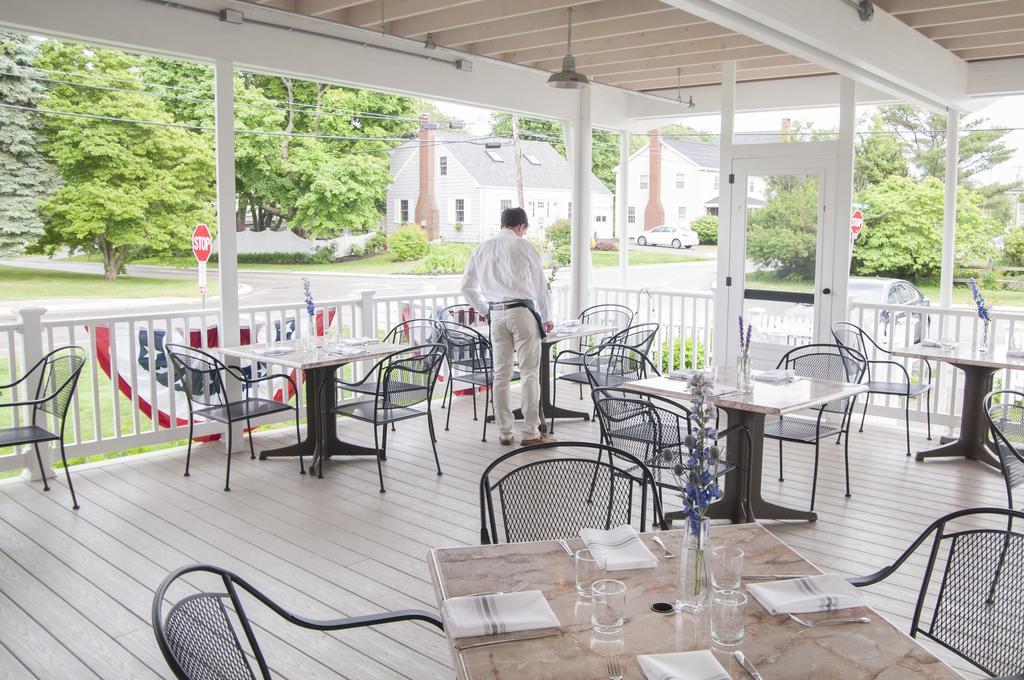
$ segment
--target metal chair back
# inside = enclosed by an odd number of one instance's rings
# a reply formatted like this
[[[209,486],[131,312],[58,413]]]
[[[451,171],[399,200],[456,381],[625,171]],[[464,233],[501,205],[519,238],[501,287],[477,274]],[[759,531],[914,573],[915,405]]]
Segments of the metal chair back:
[[[840,321],[832,324],[832,334],[838,346],[843,349],[847,348],[851,348],[857,351],[864,356],[868,356],[867,342],[864,337],[868,334],[862,328],[850,322]]]
[[[660,471],[682,462],[684,447],[680,446],[692,432],[691,412],[683,406],[662,398],[623,389],[607,388],[596,388],[592,393],[604,442],[618,449],[626,451],[645,463],[660,481]],[[672,461],[664,461],[663,452],[670,448],[675,448],[676,454]]]
[[[938,519],[891,565],[869,576],[850,580],[856,586],[867,586],[885,579],[894,572],[932,536],[931,544],[910,630],[911,637],[922,634],[954,652],[991,676],[1015,676],[1024,673],[1024,597],[1024,535],[1012,530],[1012,521],[1024,519],[1024,513],[1010,509],[996,508],[973,508],[952,513]],[[954,523],[964,528],[950,530],[947,525]]]
[[[837,345],[825,344],[809,344],[792,349],[785,353],[778,363],[777,368],[793,370],[798,376],[835,382],[860,383],[866,371],[866,360],[861,352],[851,347],[841,348]],[[849,397],[829,402],[814,409],[832,413],[846,414],[853,405],[853,397]]]
[[[463,324],[449,321],[441,321],[442,329],[442,339],[446,349],[449,365],[465,372],[474,373],[490,373],[493,367],[492,347],[488,339],[478,331],[471,327]]]
[[[624,345],[636,349],[645,355],[648,354],[660,328],[658,323],[651,322],[633,325],[627,327],[612,336],[607,340],[606,344],[613,344]]]
[[[648,516],[647,503],[653,502],[652,524],[665,528],[654,476],[644,463],[631,454],[607,445],[585,442],[566,442],[535,445],[521,448],[500,456],[485,469],[480,481],[481,543],[486,544],[499,542],[499,517],[505,542],[514,542],[570,538],[583,528],[608,529],[638,520],[638,531],[646,531]]]
[[[579,314],[578,318],[582,324],[611,325],[615,327],[617,331],[627,328],[633,320],[634,311],[625,305],[606,303],[589,306]]]
[[[184,345],[168,343],[166,347],[175,370],[176,378],[180,382],[189,402],[190,410],[193,403],[205,406],[221,406],[229,403],[223,378],[223,373],[226,369],[225,365],[218,359],[205,351]]]
[[[1012,490],[1024,482],[1024,392],[1009,390],[997,390],[989,393],[984,400],[984,406],[990,429],[992,438],[996,445],[1006,486],[1008,499],[1008,507],[1014,508]]]
[[[657,368],[641,348],[621,344],[607,343],[588,350],[584,356],[584,368],[591,388],[619,386],[624,383],[659,374]]]
[[[378,374],[377,409],[407,408],[427,401],[431,398],[445,354],[444,344],[436,344],[420,345],[394,353],[382,364]]]
[[[473,306],[469,304],[458,304],[448,306],[440,310],[438,314],[438,320],[443,323],[450,322],[468,326],[478,326],[488,324],[481,317]]]
[[[35,395],[35,400],[44,400],[33,408],[49,414],[59,423],[61,432],[85,361],[85,352],[81,347],[71,345],[58,348],[46,355],[40,363],[41,372]]]
[[[422,318],[414,318],[397,323],[388,333],[383,340],[384,343],[424,345],[441,342],[443,332],[441,324],[436,319]]]

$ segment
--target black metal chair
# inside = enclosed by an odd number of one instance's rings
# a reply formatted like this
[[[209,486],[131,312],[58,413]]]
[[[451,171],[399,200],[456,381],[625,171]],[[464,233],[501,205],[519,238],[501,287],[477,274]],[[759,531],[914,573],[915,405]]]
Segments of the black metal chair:
[[[647,503],[652,503],[651,525],[667,529],[653,474],[643,462],[627,452],[602,444],[587,442],[555,442],[518,448],[497,458],[485,470],[480,481],[481,544],[498,543],[498,505],[505,542],[518,542],[573,537],[583,528],[609,529],[638,519],[638,532],[646,531],[648,514]]]
[[[426,416],[438,476],[442,474],[437,453],[435,432],[432,417],[431,404],[440,369],[446,355],[445,346],[438,342],[397,351],[380,360],[371,371],[376,377],[375,390],[371,399],[338,400],[338,405],[330,410],[334,414],[373,424],[381,493],[385,492],[381,462],[387,458],[388,425],[400,421]],[[351,391],[351,384],[336,378],[321,385],[321,403],[326,389]],[[319,477],[323,476],[323,457],[318,454],[315,463]],[[318,442],[318,451],[322,449],[322,442]],[[415,408],[425,403],[425,409]]]
[[[473,419],[478,421],[477,396],[478,387],[486,388],[482,441],[486,441],[486,435],[489,407],[493,406],[493,351],[489,340],[482,334],[471,327],[453,322],[441,321],[448,368],[444,399],[451,401],[455,391],[455,383],[461,383],[470,385],[473,401]],[[444,430],[449,431],[451,411],[449,407]],[[518,372],[513,372],[512,379],[519,379]]]
[[[906,456],[911,456],[910,433],[910,419],[909,412],[911,399],[926,397],[927,438],[931,441],[931,424],[930,413],[932,368],[928,359],[923,359],[923,366],[927,371],[927,383],[914,383],[909,372],[904,365],[891,359],[880,360],[868,359],[866,363],[866,378],[868,391],[864,399],[864,407],[859,431],[862,432],[871,395],[899,396],[904,398],[906,438]],[[832,334],[840,348],[849,348],[855,350],[865,358],[870,357],[869,346],[883,353],[887,356],[891,356],[890,351],[880,345],[862,328],[850,322],[835,322],[832,326]],[[886,367],[887,375],[879,375],[880,371],[876,367]]]
[[[443,622],[434,613],[418,610],[406,610],[329,620],[314,620],[288,611],[235,573],[213,565],[195,564],[182,567],[169,574],[156,589],[152,605],[151,621],[158,646],[174,677],[180,680],[268,680],[271,676],[269,666],[244,606],[241,595],[247,594],[290,624],[310,630],[325,632],[336,631],[407,621],[423,621],[443,630]],[[164,614],[165,600],[169,601],[168,592],[177,581],[186,577],[192,582],[198,575],[212,575],[218,579],[218,590],[193,592],[194,587],[187,586],[188,594],[174,601]]]
[[[29,414],[26,424],[0,429],[0,448],[15,447],[31,444],[34,448],[45,491],[49,491],[47,476],[48,470],[44,469],[39,445],[54,441],[58,442],[74,509],[79,509],[68,466],[65,450],[64,437],[67,415],[85,360],[85,351],[78,346],[64,346],[51,351],[17,380],[0,386],[3,391],[12,390],[38,373],[38,381],[31,399],[0,404],[0,409],[28,409]],[[48,428],[36,423],[46,420],[47,415],[54,425]]]
[[[892,575],[933,535],[909,633],[912,638],[921,634],[957,654],[990,676],[1019,676],[1024,673],[1024,596],[1024,535],[1012,530],[1012,521],[1024,519],[1024,513],[1010,509],[982,507],[962,510],[943,516],[930,525],[892,564],[868,576],[850,579],[855,586],[864,587],[880,582]],[[946,524],[965,519],[965,527],[950,531]],[[929,595],[936,571],[941,579],[934,595]],[[992,526],[994,520],[1000,528]]]
[[[1024,483],[1024,392],[1009,390],[995,390],[985,396],[984,407],[990,428],[992,439],[995,444],[1006,486],[1008,507],[1014,510],[1013,489]]]
[[[390,329],[381,342],[390,344],[423,345],[443,342],[443,325],[436,320],[427,318],[414,318],[400,322]],[[377,380],[376,369],[378,363],[357,380],[346,382],[346,390],[353,393],[373,395],[377,393]]]
[[[614,337],[631,325],[635,312],[627,306],[617,304],[603,303],[586,308],[578,315],[578,319],[582,325],[595,324],[615,326],[615,330],[581,338],[577,341],[575,349],[565,349],[556,353],[554,361],[554,372],[557,377],[559,366],[574,366],[582,370],[583,362],[583,356],[587,350],[605,341],[612,342]],[[579,396],[583,399],[583,386],[586,382],[582,380],[579,384]]]
[[[471,327],[476,327],[487,326],[488,321],[485,316],[479,314],[475,308],[469,304],[456,304],[442,308],[438,314],[438,320],[442,322],[452,322]]]
[[[230,491],[231,454],[233,450],[233,423],[245,421],[249,432],[249,445],[251,458],[255,459],[252,419],[263,417],[290,410],[296,412],[294,418],[297,441],[301,444],[298,404],[292,405],[286,402],[260,397],[255,387],[260,383],[277,379],[286,381],[291,387],[293,394],[298,394],[298,387],[295,380],[288,374],[278,373],[249,378],[238,368],[228,366],[209,353],[189,346],[168,343],[166,347],[175,370],[175,381],[180,383],[187,397],[189,416],[189,430],[185,471],[184,476],[190,476],[190,462],[195,421],[197,417],[222,423],[226,425],[228,443],[226,461],[225,491]],[[239,382],[244,398],[234,401],[229,400],[224,376],[228,376]],[[300,453],[300,473],[305,474],[304,460]]]
[[[846,487],[846,497],[850,497],[848,448],[849,450],[849,428],[856,397],[850,397],[833,401],[808,410],[816,414],[813,418],[798,416],[786,416],[766,423],[763,437],[779,440],[779,481],[784,481],[783,468],[783,442],[814,444],[814,467],[810,508],[813,512],[815,502],[821,440],[845,433],[844,452]],[[809,344],[789,350],[778,363],[777,368],[793,370],[799,376],[837,382],[860,383],[866,371],[866,360],[860,352],[852,348],[826,344]],[[842,418],[838,426],[825,420],[827,414],[838,415]]]

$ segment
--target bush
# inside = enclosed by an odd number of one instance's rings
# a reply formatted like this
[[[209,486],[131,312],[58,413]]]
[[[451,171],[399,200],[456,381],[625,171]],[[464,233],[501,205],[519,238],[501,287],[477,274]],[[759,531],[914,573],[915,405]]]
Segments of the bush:
[[[394,254],[396,261],[412,261],[421,259],[428,254],[429,246],[426,233],[417,225],[409,224],[403,226],[388,239],[389,250]]]
[[[593,250],[597,251],[616,252],[620,249],[617,241],[610,239],[598,239],[594,245]]]
[[[1024,227],[1017,227],[1008,233],[1004,241],[1004,253],[1014,264],[1019,266],[1024,264]]]
[[[298,252],[291,253],[283,252],[273,252],[269,253],[239,253],[237,256],[237,262],[244,264],[307,264],[311,263],[311,255],[306,253]],[[218,262],[219,258],[217,253],[213,253],[210,258],[209,262]]]
[[[552,254],[552,263],[556,266],[560,267],[569,266],[571,259],[571,223],[565,219],[555,220],[547,229],[545,237]]]
[[[388,242],[387,235],[383,232],[377,231],[368,239],[365,242],[362,249],[366,254],[372,254],[386,251],[388,247]]]
[[[673,349],[670,355],[668,341],[662,342],[661,365],[662,374],[668,373],[671,364],[673,370],[683,368],[691,369],[695,368],[699,369],[705,367],[705,348],[703,343],[698,343],[696,353],[696,365],[693,365],[693,338],[685,340],[685,352],[681,352],[684,348],[679,339],[673,340]]]
[[[317,264],[328,264],[336,261],[336,252],[333,245],[326,245],[316,247],[309,257],[310,263]]]
[[[456,222],[453,227],[455,232],[460,234],[463,230],[463,224],[460,222]]]
[[[366,252],[361,246],[357,244],[353,244],[349,249],[349,257],[362,257]]]
[[[445,274],[460,273],[465,269],[474,248],[474,244],[447,243],[449,244],[432,244],[426,257],[416,263],[412,271],[416,274]]]
[[[690,228],[697,233],[699,239],[699,243],[703,245],[716,245],[718,237],[718,220],[717,216],[711,215],[704,215],[692,221]]]

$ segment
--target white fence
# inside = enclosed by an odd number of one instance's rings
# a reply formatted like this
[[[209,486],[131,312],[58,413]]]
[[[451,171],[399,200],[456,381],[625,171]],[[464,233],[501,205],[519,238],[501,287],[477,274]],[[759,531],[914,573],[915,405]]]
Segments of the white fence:
[[[49,350],[69,343],[84,347],[88,356],[69,414],[66,439],[69,458],[129,451],[137,448],[183,441],[188,433],[187,411],[164,347],[172,341],[205,349],[219,344],[219,312],[192,310],[168,313],[107,316],[49,322],[40,310],[26,309],[19,322],[0,325],[0,382],[11,383]],[[651,357],[662,370],[707,365],[712,359],[714,299],[712,293],[640,289],[593,288],[591,303],[619,303],[635,309],[637,322],[657,322],[660,326]],[[317,332],[326,335],[379,337],[401,320],[434,315],[444,307],[465,301],[455,293],[383,296],[366,291],[360,298],[326,301],[318,305]],[[850,320],[862,326],[885,347],[909,344],[922,335],[974,343],[981,329],[972,308],[947,309],[858,304],[850,312]],[[243,342],[264,342],[308,335],[302,302],[293,304],[245,307],[239,317]],[[932,420],[935,425],[954,425],[958,420],[963,377],[948,364],[933,364]],[[1024,347],[1024,314],[993,313],[992,341],[1002,346]],[[875,397],[870,404],[872,414],[902,416],[902,403],[897,397]],[[32,398],[35,387],[34,378],[3,394],[3,402]],[[25,451],[0,456],[0,471],[29,467]],[[0,427],[24,424],[29,416],[26,410],[0,409]],[[554,316],[566,318],[569,307],[568,288],[557,288],[553,294]],[[996,387],[1024,387],[1022,372],[1007,370],[996,375]],[[264,387],[272,396],[302,400],[302,394],[289,396],[287,380],[275,380]],[[916,360],[898,360],[919,380],[924,363]],[[911,405],[912,417],[923,422],[927,404],[923,401]],[[195,436],[209,436],[220,432],[213,424],[200,424]],[[245,368],[262,374],[275,371],[262,364]],[[888,359],[882,351],[869,358]]]
[[[242,254],[273,253],[302,253],[311,254],[318,248],[333,247],[338,258],[348,255],[352,247],[356,245],[362,248],[373,233],[355,235],[345,234],[334,239],[316,240],[304,239],[288,229],[277,231],[268,230],[260,231],[252,231],[248,229],[237,233],[237,253]],[[213,247],[213,252],[219,252],[216,242]]]

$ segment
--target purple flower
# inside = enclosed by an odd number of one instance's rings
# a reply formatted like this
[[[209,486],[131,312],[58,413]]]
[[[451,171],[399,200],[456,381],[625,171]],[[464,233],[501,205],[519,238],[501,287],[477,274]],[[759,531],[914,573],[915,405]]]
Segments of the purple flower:
[[[306,310],[309,317],[315,317],[316,311],[311,292],[311,285],[308,278],[302,278]]]

